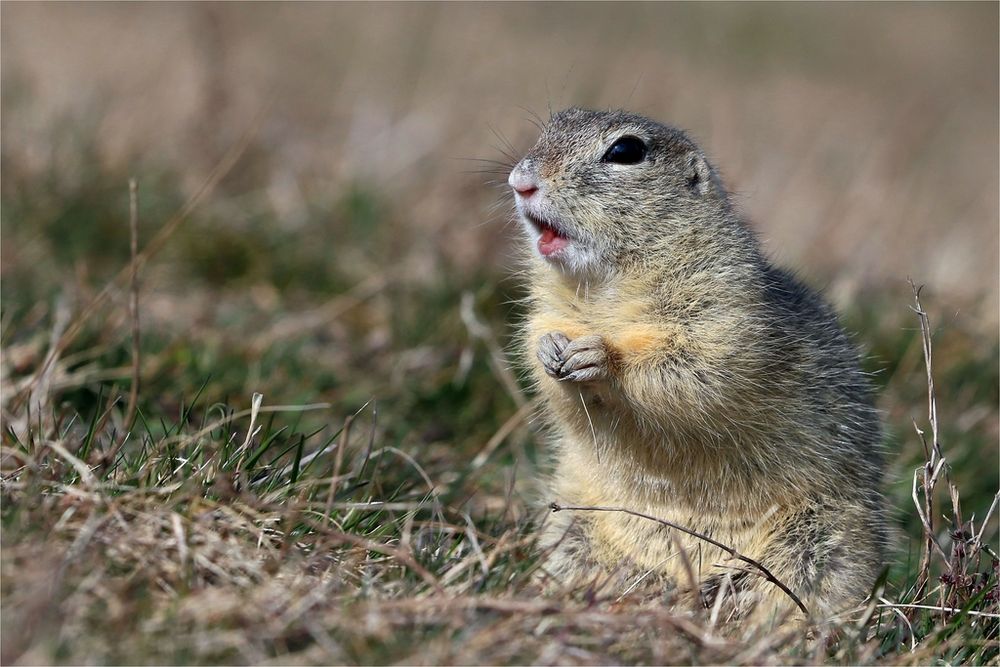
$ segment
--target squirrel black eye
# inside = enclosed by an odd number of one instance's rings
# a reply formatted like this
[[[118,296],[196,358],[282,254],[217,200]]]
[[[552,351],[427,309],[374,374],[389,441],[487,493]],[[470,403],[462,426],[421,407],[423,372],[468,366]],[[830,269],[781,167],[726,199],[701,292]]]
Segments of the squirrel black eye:
[[[634,136],[623,136],[616,141],[607,151],[602,158],[602,162],[609,162],[619,164],[635,164],[644,160],[647,154],[647,147],[642,140]]]

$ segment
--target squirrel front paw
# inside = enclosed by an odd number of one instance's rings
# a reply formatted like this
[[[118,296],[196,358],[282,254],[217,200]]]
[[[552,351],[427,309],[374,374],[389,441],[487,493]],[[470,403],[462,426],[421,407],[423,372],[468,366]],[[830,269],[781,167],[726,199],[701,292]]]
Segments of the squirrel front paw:
[[[546,373],[557,380],[571,382],[592,382],[604,379],[608,372],[608,354],[603,338],[598,335],[583,336],[571,341],[562,332],[551,332],[540,337],[537,355]]]

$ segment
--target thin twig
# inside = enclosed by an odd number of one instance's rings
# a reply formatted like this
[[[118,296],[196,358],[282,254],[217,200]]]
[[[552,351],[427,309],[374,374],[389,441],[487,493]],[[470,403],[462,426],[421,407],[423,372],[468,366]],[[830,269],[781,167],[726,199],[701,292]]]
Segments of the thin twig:
[[[332,520],[331,516],[333,503],[336,492],[339,485],[341,468],[343,463],[344,452],[348,444],[350,431],[355,415],[349,415],[345,420],[344,424],[336,451],[335,460],[326,501],[325,514],[325,518],[328,524]]]
[[[472,292],[464,292],[461,299],[460,310],[461,319],[472,337],[480,339],[487,348],[489,362],[494,374],[514,401],[518,408],[524,407],[529,401],[521,390],[513,373],[507,365],[501,348],[491,330],[476,315],[474,306],[475,300]]]
[[[979,531],[975,538],[975,543],[977,550],[982,544],[982,539],[993,513],[995,511],[1000,500],[1000,492],[997,492],[994,496],[991,504],[986,514],[981,522],[980,530]]]
[[[510,417],[504,423],[489,440],[483,448],[473,459],[470,465],[472,472],[480,469],[487,461],[492,454],[506,439],[514,430],[522,424],[527,416],[540,405],[540,401],[536,399],[521,407]]]
[[[928,314],[923,309],[919,299],[922,288],[910,280],[914,303],[911,307],[918,317],[926,372],[928,421],[930,425],[930,443],[925,438],[924,433],[914,421],[914,427],[925,450],[925,461],[922,467],[923,505],[921,509],[917,491],[917,472],[915,472],[912,496],[923,526],[925,537],[922,549],[915,592],[917,600],[923,596],[930,579],[930,573],[932,552],[937,550],[947,568],[952,570],[952,563],[936,540],[934,500],[935,490],[939,477],[943,473],[951,492],[952,502],[955,513],[953,520],[961,526],[958,503],[957,490],[951,482],[948,464],[941,448],[935,384],[933,374],[933,358],[932,331]]]
[[[931,526],[930,519],[925,513],[919,501],[918,482],[923,466],[914,469],[911,495],[919,518],[926,534],[932,536],[928,543],[932,548],[940,554],[943,559],[947,560],[947,556],[942,548],[933,537],[933,530]]]
[[[132,378],[128,402],[123,427],[126,432],[130,431],[135,421],[140,382],[140,329],[138,303],[138,218],[137,183],[135,178],[129,178],[129,196],[130,264],[131,269],[130,280],[130,289],[129,312],[131,323],[132,351]]]
[[[549,505],[553,512],[566,510],[573,511],[590,511],[623,513],[656,522],[707,542],[726,552],[732,557],[742,561],[756,568],[764,578],[784,592],[796,605],[800,610],[808,616],[809,611],[797,595],[787,586],[776,577],[761,563],[739,552],[735,549],[701,533],[664,519],[625,508],[617,507],[583,506],[562,506],[554,502]]]
[[[923,432],[914,422],[914,426],[925,452],[925,461],[922,467],[923,508],[920,507],[916,482],[917,477],[915,473],[912,497],[923,525],[925,536],[922,549],[915,594],[918,599],[923,595],[930,577],[931,553],[936,547],[938,551],[943,552],[934,537],[934,511],[933,504],[935,476],[934,469],[938,461],[939,450],[937,444],[936,405],[931,362],[932,355],[929,318],[921,306],[919,296],[922,287],[917,287],[911,279],[910,283],[913,294],[915,306],[910,307],[918,315],[928,386],[928,411],[932,432],[932,440],[929,447]]]

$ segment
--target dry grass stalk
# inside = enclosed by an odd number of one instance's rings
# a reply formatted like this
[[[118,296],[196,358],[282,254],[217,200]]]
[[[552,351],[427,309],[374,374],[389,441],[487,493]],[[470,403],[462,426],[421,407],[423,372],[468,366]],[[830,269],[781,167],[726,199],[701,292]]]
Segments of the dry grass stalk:
[[[336,450],[334,466],[329,485],[324,515],[327,522],[332,521],[332,508],[337,489],[339,484],[345,451],[348,447],[351,428],[355,415],[349,415],[345,420],[337,446]]]
[[[919,428],[914,419],[914,427],[923,446],[926,462],[914,472],[912,495],[924,529],[924,541],[916,586],[916,598],[921,598],[926,591],[929,582],[932,552],[938,552],[946,564],[949,559],[937,541],[934,526],[934,494],[939,475],[943,472],[948,478],[947,463],[941,450],[938,431],[937,402],[933,374],[933,354],[931,329],[928,315],[922,308],[919,298],[922,288],[910,281],[915,305],[910,307],[917,315],[919,320],[923,353],[926,371],[927,385],[928,417],[931,430],[931,442],[928,444],[923,430]],[[919,477],[923,494],[922,504],[918,498],[917,478]],[[958,505],[954,489],[949,478],[949,486],[952,490],[953,504]]]
[[[138,269],[138,206],[137,183],[135,178],[130,178],[129,183],[129,205],[130,255],[131,261],[129,313],[131,322],[132,379],[123,427],[125,431],[130,431],[135,421],[140,385],[141,355],[140,340]]]
[[[508,418],[472,460],[470,466],[473,471],[477,471],[483,467],[493,453],[506,439],[512,432],[522,425],[528,415],[540,406],[540,402],[537,398],[520,407],[515,413]]]
[[[786,585],[777,578],[760,562],[742,554],[733,548],[701,533],[664,519],[625,508],[613,507],[585,506],[562,506],[554,502],[549,505],[553,512],[566,510],[575,511],[618,512],[656,522],[704,541],[726,552],[732,557],[742,561],[754,567],[761,576],[784,592],[804,614],[809,615],[809,611],[799,597]]]
[[[244,441],[240,447],[240,457],[238,461],[234,475],[235,489],[243,488],[241,478],[243,472],[244,464],[252,443],[252,439],[260,432],[261,426],[257,425],[257,420],[261,409],[263,398],[263,394],[255,391],[252,395],[250,413],[250,420]]]
[[[471,336],[482,341],[487,349],[489,362],[494,374],[518,407],[522,408],[530,402],[525,396],[507,362],[501,347],[491,329],[482,322],[475,312],[475,300],[472,292],[463,292],[461,301],[460,312],[462,320]]]
[[[5,417],[8,415],[10,428],[23,437],[30,438],[34,415],[41,427],[39,437],[42,437],[51,430],[47,423],[49,411],[48,407],[53,387],[57,384],[56,379],[58,375],[58,363],[62,350],[59,343],[70,321],[71,311],[64,294],[57,300],[53,317],[49,348],[39,369],[32,382],[21,386],[22,395],[26,396],[27,405],[22,415],[17,415],[18,410],[12,407]]]
[[[919,610],[937,611],[941,624],[948,624],[955,614],[984,619],[1000,618],[997,613],[966,607],[973,600],[984,602],[986,608],[996,608],[996,592],[988,591],[989,573],[982,571],[984,554],[992,558],[992,570],[996,571],[998,559],[981,538],[991,519],[1000,493],[996,493],[977,534],[973,520],[966,522],[963,518],[959,490],[951,478],[950,464],[943,453],[940,440],[940,425],[937,407],[937,395],[933,373],[933,338],[929,317],[920,302],[921,288],[910,281],[914,302],[911,308],[918,316],[926,375],[928,420],[930,425],[930,443],[921,428],[912,420],[924,451],[925,463],[914,471],[911,494],[923,531],[921,557],[911,603],[896,603],[892,610],[907,609],[914,617]],[[946,482],[951,502],[950,553],[946,552],[939,542],[935,525],[935,490],[941,478]],[[922,603],[928,593],[934,554],[938,555],[945,571],[939,576],[940,584],[936,589],[939,600],[937,605]]]

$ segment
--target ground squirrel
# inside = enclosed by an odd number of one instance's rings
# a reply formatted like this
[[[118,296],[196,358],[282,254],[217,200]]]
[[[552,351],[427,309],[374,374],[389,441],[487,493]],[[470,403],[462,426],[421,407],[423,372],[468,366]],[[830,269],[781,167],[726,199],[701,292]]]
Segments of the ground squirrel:
[[[522,333],[527,362],[543,401],[543,421],[553,434],[555,456],[550,499],[564,505],[622,507],[666,519],[716,539],[764,565],[803,600],[813,616],[828,616],[864,601],[883,566],[887,529],[881,494],[880,424],[858,355],[827,303],[788,273],[770,264],[701,150],[683,132],[631,113],[570,109],[552,115],[537,143],[509,174],[518,214],[533,249],[529,270],[529,314]],[[694,575],[707,605],[724,592],[734,615],[782,612],[792,604],[786,595],[708,543],[648,520],[618,512],[560,512],[546,526],[542,541],[550,553],[543,569],[563,582],[595,566],[613,572],[653,572],[681,587]]]

